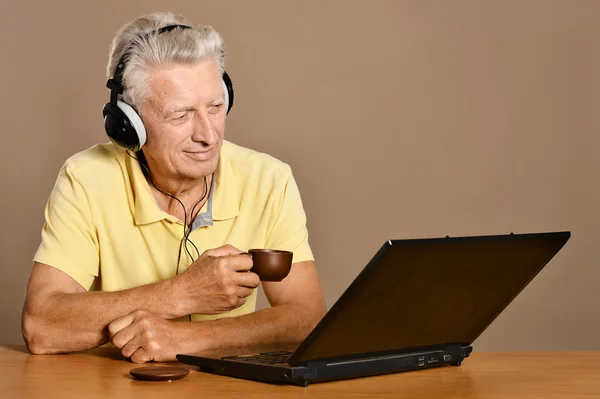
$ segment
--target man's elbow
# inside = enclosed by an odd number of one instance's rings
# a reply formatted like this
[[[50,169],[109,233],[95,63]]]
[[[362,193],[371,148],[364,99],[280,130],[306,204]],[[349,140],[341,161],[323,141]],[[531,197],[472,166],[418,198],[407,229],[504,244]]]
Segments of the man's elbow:
[[[43,322],[40,317],[25,309],[22,314],[22,334],[28,351],[32,354],[49,354],[53,353],[48,344],[48,340],[44,333],[44,329],[42,326]]]

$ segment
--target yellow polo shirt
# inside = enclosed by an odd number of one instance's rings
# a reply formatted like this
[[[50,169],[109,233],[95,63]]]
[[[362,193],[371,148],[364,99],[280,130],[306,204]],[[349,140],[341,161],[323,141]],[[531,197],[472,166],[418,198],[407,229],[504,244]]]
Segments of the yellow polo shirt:
[[[69,158],[61,169],[45,210],[45,223],[42,230],[42,242],[33,260],[55,267],[68,274],[87,290],[104,291],[122,290],[170,278],[182,273],[192,262],[181,243],[183,236],[183,222],[160,209],[155,200],[139,163],[113,144],[109,143],[96,145]],[[308,241],[306,218],[298,188],[289,166],[270,156],[224,141],[209,198],[194,221],[190,238],[200,253],[229,243],[244,252],[251,248],[283,249],[293,251],[293,263],[314,259]],[[217,315],[192,315],[192,320],[206,320],[250,313],[255,310],[256,289],[244,305],[230,312]],[[196,258],[196,250],[188,244],[189,252]]]

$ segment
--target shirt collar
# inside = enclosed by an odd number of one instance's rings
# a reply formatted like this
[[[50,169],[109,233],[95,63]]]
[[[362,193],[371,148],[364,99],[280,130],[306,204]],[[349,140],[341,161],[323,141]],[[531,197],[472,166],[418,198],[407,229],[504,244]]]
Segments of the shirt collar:
[[[214,176],[213,187],[209,194],[209,198],[205,203],[199,213],[210,217],[211,209],[208,209],[208,204],[212,203],[212,220],[225,220],[239,216],[239,196],[236,179],[232,169],[228,150],[229,144],[225,140],[220,153],[219,162]],[[165,219],[175,223],[178,219],[160,209],[153,195],[139,162],[130,157],[126,157],[126,167],[131,182],[134,204],[134,219],[136,225],[150,224]]]

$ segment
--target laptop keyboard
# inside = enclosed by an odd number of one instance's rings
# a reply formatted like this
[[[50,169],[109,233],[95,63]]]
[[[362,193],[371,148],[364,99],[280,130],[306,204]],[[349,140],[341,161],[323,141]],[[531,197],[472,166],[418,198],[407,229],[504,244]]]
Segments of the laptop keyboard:
[[[225,357],[222,359],[229,360],[239,361],[272,365],[275,364],[287,364],[288,360],[294,352],[288,351],[279,351],[277,352],[268,352],[256,354]]]

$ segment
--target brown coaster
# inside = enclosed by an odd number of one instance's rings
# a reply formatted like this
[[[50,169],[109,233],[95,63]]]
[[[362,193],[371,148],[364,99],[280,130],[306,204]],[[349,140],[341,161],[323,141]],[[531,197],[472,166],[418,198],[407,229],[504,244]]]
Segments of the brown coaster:
[[[134,377],[139,380],[152,381],[160,381],[175,380],[183,378],[189,374],[189,369],[181,367],[167,366],[147,366],[143,367],[137,368],[130,370],[130,374]]]

